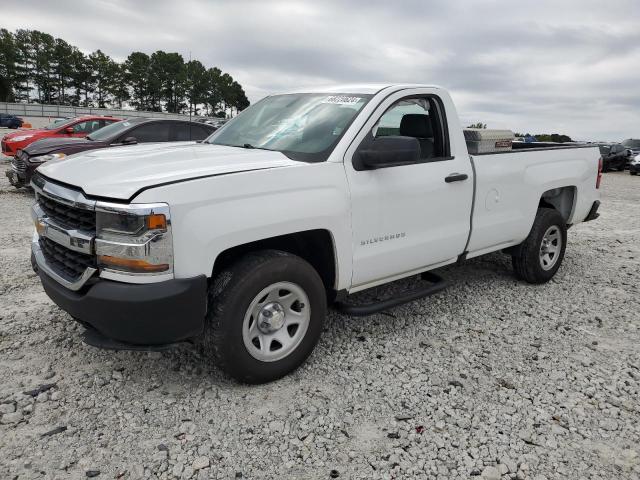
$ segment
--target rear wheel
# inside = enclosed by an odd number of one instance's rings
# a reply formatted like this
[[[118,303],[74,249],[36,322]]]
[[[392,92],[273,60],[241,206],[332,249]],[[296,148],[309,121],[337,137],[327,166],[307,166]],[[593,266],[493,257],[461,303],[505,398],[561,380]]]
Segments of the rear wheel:
[[[552,278],[560,267],[565,253],[567,236],[564,218],[555,209],[541,208],[537,214],[531,231],[525,241],[514,249],[512,255],[512,264],[517,277],[530,283],[536,284],[546,282]]]
[[[219,367],[237,380],[248,383],[263,383],[277,379],[296,369],[310,355],[320,336],[326,311],[326,296],[323,283],[315,269],[302,258],[282,251],[268,250],[249,254],[217,276],[209,290],[209,305],[204,342],[205,347]]]

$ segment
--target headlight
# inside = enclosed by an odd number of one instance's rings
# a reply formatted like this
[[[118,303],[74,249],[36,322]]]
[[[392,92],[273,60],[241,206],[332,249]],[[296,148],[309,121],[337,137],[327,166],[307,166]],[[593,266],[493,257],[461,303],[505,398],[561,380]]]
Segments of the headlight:
[[[29,159],[29,163],[39,164],[53,160],[61,160],[65,158],[66,158],[66,154],[62,153],[53,153],[55,154],[51,154],[33,157]]]
[[[7,140],[9,142],[17,142],[25,140],[29,138],[33,137],[33,135],[19,135],[21,136],[14,137]]]
[[[140,277],[173,275],[173,253],[170,212],[167,204],[142,204],[122,205],[103,202],[96,202],[96,252],[102,277],[122,280],[121,275],[136,275]]]

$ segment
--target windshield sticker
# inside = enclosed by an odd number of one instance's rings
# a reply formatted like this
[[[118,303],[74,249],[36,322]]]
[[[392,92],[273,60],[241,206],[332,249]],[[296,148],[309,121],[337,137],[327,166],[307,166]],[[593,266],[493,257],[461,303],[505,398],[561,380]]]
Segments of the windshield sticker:
[[[321,103],[326,103],[344,105],[351,105],[356,104],[362,99],[361,97],[347,96],[329,96]]]

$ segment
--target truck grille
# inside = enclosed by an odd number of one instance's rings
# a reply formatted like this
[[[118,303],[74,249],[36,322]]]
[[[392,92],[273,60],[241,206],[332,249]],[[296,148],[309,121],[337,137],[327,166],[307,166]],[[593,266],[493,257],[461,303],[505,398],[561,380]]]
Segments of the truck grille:
[[[80,230],[87,232],[95,232],[96,224],[95,212],[75,207],[72,207],[55,201],[41,195],[38,195],[38,203],[47,216],[56,221],[57,223],[66,228]]]
[[[85,272],[86,268],[95,267],[96,263],[94,256],[85,254],[70,250],[44,237],[40,237],[39,243],[43,253],[48,263],[59,272],[71,278],[78,278]]]
[[[21,157],[22,156],[21,154],[20,157],[17,155],[12,158],[11,163],[12,169],[17,172],[22,173],[26,172],[27,166],[25,162]]]

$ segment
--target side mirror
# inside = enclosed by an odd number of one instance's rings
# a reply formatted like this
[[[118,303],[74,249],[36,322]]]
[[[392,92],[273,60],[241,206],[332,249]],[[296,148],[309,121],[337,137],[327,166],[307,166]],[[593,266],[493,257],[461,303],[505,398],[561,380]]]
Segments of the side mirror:
[[[122,142],[123,145],[129,145],[136,144],[138,143],[136,138],[134,137],[126,137]]]
[[[376,138],[369,144],[367,148],[359,152],[360,160],[365,169],[378,169],[415,163],[419,161],[421,153],[421,149],[419,141],[415,137],[397,136],[385,136]]]
[[[74,132],[74,128],[72,127],[66,127],[64,130],[65,133],[68,134],[73,134]]]

